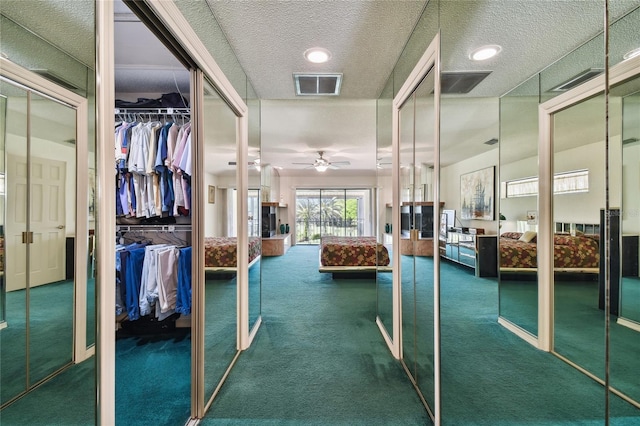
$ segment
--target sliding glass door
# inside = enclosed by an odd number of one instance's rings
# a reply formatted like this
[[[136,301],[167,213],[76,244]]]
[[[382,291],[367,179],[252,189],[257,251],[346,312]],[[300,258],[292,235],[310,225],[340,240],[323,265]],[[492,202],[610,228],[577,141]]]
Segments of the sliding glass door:
[[[372,189],[297,189],[296,194],[296,244],[319,244],[322,236],[366,236],[373,235],[373,228]]]

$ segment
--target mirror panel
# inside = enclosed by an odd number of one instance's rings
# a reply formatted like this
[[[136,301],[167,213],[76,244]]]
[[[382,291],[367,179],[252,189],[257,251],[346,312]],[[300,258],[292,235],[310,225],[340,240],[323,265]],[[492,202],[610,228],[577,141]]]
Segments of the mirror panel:
[[[527,243],[518,241],[524,232],[538,232],[537,216],[538,202],[537,190],[527,190],[538,177],[538,77],[535,76],[500,98],[500,140],[499,145],[500,165],[499,232],[502,236],[498,239],[500,272],[499,277],[499,316],[534,336],[538,334],[538,289],[537,260],[537,237]]]
[[[618,315],[611,314],[609,320],[609,335],[610,347],[609,358],[610,386],[631,399],[633,405],[625,403],[612,406],[610,412],[611,424],[640,423],[640,382],[637,378],[640,367],[640,288],[639,256],[640,214],[640,69],[636,64],[633,77],[611,88],[609,101],[610,109],[609,117],[611,138],[610,145],[620,149],[619,157],[615,150],[611,151],[609,169],[617,172],[611,177],[620,179],[612,182],[612,187],[615,192],[620,187],[621,206],[620,227],[620,266]],[[624,55],[640,47],[640,34],[637,30],[640,25],[640,7],[610,25],[609,48],[610,65],[616,64],[624,60]],[[615,280],[611,279],[612,297],[611,302],[615,304]],[[624,5],[624,1],[610,0],[611,6]],[[620,131],[612,133],[612,129]]]
[[[51,377],[73,362],[74,340],[74,300],[75,282],[73,262],[76,257],[74,245],[76,205],[76,113],[75,109],[3,78],[0,82],[2,105],[2,198],[2,232],[7,235],[6,242],[3,235],[1,247],[7,262],[2,264],[3,319],[0,323],[1,355],[2,362],[1,399],[3,405]],[[6,223],[4,219],[5,207],[7,212]]]
[[[378,242],[383,244],[387,249],[392,254],[392,221],[394,213],[392,203],[392,122],[393,78],[389,78],[377,103],[377,191],[376,195],[378,216],[377,221],[377,230]],[[392,276],[393,260],[391,255],[391,262],[388,266],[377,265],[376,281],[377,285],[377,316],[392,341],[394,340],[393,327],[393,281]]]
[[[415,112],[415,95],[412,95],[405,103],[400,110],[399,124],[400,128],[399,142],[400,158],[400,194],[401,206],[397,211],[400,215],[401,232],[400,241],[401,265],[400,269],[402,300],[402,360],[415,381],[416,375],[416,338],[415,334],[416,324],[415,268],[415,261],[413,254],[411,236],[411,224],[415,218],[413,206],[414,190],[412,180],[414,176],[414,134]]]
[[[415,182],[414,191],[414,221],[413,249],[415,273],[415,298],[416,374],[416,382],[422,394],[430,407],[435,407],[434,330],[434,251],[434,242],[439,238],[434,233],[434,217],[439,216],[439,209],[435,207],[433,201],[435,197],[433,184],[435,137],[436,131],[434,127],[436,101],[434,96],[435,74],[432,70],[424,79],[416,90],[414,159],[415,163],[413,182]]]
[[[27,256],[27,247],[22,242],[21,236],[26,230],[27,197],[25,185],[27,174],[26,167],[18,168],[14,158],[27,158],[27,92],[3,79],[0,82],[0,92],[3,109],[1,118],[2,122],[3,205],[2,214],[3,224],[3,247],[2,292],[5,304],[4,306],[2,328],[0,332],[0,365],[2,373],[0,377],[0,401],[3,405],[27,390],[28,386],[27,377],[27,297],[25,267]]]
[[[553,118],[554,178],[553,215],[555,230],[553,238],[554,262],[554,319],[555,323],[554,340],[555,351],[603,380],[605,365],[604,340],[605,330],[604,311],[599,308],[600,243],[603,239],[601,213],[605,203],[605,162],[603,154],[605,150],[604,139],[605,132],[604,95],[599,95],[554,114]]]
[[[73,344],[74,278],[73,263],[65,264],[66,258],[76,258],[73,242],[75,236],[76,192],[76,148],[75,144],[76,126],[76,110],[44,97],[32,94],[30,104],[30,137],[29,218],[29,231],[33,233],[33,243],[28,247],[29,287],[27,292],[29,311],[29,381],[32,386],[72,361]],[[23,160],[16,157],[15,161],[20,165]],[[47,153],[44,159],[41,153]]]
[[[57,103],[47,97],[34,95],[30,101],[30,146],[27,150],[27,99],[23,89],[16,89],[2,80],[0,89],[2,108],[0,117],[1,187],[0,223],[2,243],[0,249],[2,266],[0,293],[6,310],[0,314],[0,403],[4,404],[21,392],[45,379],[47,385],[34,388],[18,402],[2,409],[2,418],[5,423],[24,422],[32,424],[49,421],[58,404],[56,398],[72,398],[77,410],[68,413],[65,421],[86,424],[94,422],[95,386],[94,359],[89,359],[62,371],[73,359],[74,329],[85,334],[84,323],[74,323],[75,301],[74,286],[85,277],[74,277],[74,264],[85,256],[74,251],[75,238],[88,238],[76,235],[76,110]],[[95,142],[95,2],[26,2],[9,0],[2,3],[0,21],[2,56],[54,83],[88,99],[88,123],[88,139]],[[32,222],[34,244],[25,245],[11,237],[26,232],[24,220],[21,229],[10,229],[8,208]],[[87,294],[87,347],[95,342],[95,293],[89,290]],[[32,166],[29,175],[22,175],[23,182],[17,181],[15,171],[23,166],[5,161],[10,156],[29,160]],[[47,392],[51,399],[38,410],[25,410],[25,404],[33,404],[32,399],[46,398]],[[81,384],[61,394],[57,387],[74,380]],[[15,267],[20,268],[18,282],[8,274]],[[66,31],[54,31],[49,22],[55,22]],[[26,264],[32,277],[25,282]],[[84,348],[78,347],[75,354],[82,354]],[[22,184],[21,196],[15,191]],[[32,187],[28,199],[26,187]],[[14,341],[18,328],[20,337]]]
[[[611,277],[611,303],[618,308],[618,313],[612,312],[609,331],[610,347],[610,386],[626,395],[640,405],[640,383],[635,372],[640,371],[640,357],[636,356],[640,351],[640,281],[638,241],[640,233],[640,196],[638,190],[640,179],[640,76],[635,77],[610,89],[610,129],[616,130],[612,137],[613,147],[621,149],[621,156],[615,155],[611,157],[610,169],[621,163],[620,186],[613,184],[621,189],[620,244],[620,277]],[[611,410],[613,418],[630,415],[615,407]],[[634,414],[640,420],[640,407]]]
[[[87,309],[86,316],[87,320],[86,341],[87,348],[94,346],[96,338],[96,281],[97,253],[96,249],[98,245],[96,228],[97,196],[96,198],[97,180],[96,137],[95,122],[95,90],[96,86],[94,73],[89,73],[88,77],[89,121],[88,150],[89,154],[88,161],[89,166],[88,173],[88,237],[87,280]]]
[[[263,167],[261,155],[261,148],[260,127],[261,123],[260,102],[251,84],[247,82],[247,104],[249,112],[248,159],[249,163],[248,204],[248,217],[249,223],[248,236],[250,249],[249,254],[249,331],[251,332],[261,314],[262,287],[261,282],[261,258],[262,254],[261,231],[261,190]]]
[[[205,224],[205,314],[204,359],[205,399],[210,398],[231,362],[236,352],[237,320],[237,223],[236,158],[236,116],[218,94],[211,83],[205,80],[203,110],[203,124],[205,179]]]

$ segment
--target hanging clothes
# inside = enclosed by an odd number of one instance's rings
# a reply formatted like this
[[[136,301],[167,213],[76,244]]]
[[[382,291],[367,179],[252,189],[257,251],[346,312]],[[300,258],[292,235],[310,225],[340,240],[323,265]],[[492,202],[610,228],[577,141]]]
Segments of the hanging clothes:
[[[116,176],[116,215],[120,218],[144,220],[161,217],[189,216],[191,208],[192,139],[190,121],[181,126],[172,121],[164,123],[157,121],[130,121],[122,120],[116,128],[114,135],[114,145]]]
[[[182,248],[169,244],[152,244],[146,242],[116,246],[116,315],[126,312],[130,321],[136,320],[143,316],[152,315],[161,320],[177,312],[186,315],[191,314],[191,247]]]

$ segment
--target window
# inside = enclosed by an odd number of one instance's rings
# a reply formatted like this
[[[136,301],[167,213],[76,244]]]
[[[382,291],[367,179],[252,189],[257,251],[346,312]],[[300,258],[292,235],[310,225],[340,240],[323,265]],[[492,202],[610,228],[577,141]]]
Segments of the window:
[[[373,235],[372,227],[372,189],[297,189],[296,194],[296,244],[319,244],[322,236],[358,236]]]
[[[585,192],[589,192],[589,173],[587,169],[574,171],[557,173],[554,176],[554,195]],[[517,179],[501,183],[501,190],[502,198],[510,198],[532,196],[538,195],[538,177],[531,177],[529,178]]]

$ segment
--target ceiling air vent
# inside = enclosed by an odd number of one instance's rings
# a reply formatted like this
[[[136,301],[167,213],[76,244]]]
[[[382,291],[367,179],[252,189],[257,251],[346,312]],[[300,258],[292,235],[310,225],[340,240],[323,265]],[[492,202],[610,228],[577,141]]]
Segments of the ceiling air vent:
[[[550,91],[555,92],[560,92],[567,91],[596,76],[602,73],[604,69],[596,68],[590,68],[572,77],[566,81],[550,89]]]
[[[79,90],[79,87],[67,79],[52,71],[47,69],[31,69],[31,71],[59,85],[69,90],[74,91]]]
[[[329,74],[316,74],[294,73],[294,78],[296,93],[299,96],[336,96],[340,94],[342,75],[341,73]]]
[[[498,143],[499,142],[497,138],[493,138],[484,142],[484,144],[490,145],[494,145]]]
[[[441,94],[464,94],[468,93],[490,74],[492,71],[478,71],[476,72],[443,72],[441,76]]]

